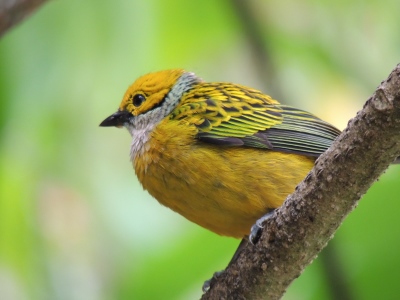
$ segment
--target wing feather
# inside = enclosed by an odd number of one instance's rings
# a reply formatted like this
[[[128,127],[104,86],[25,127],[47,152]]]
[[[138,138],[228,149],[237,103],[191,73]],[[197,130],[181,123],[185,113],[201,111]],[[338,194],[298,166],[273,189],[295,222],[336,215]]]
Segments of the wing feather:
[[[200,141],[219,145],[232,146],[245,146],[294,153],[311,156],[318,156],[326,150],[341,132],[330,124],[307,112],[293,107],[283,105],[258,91],[243,86],[226,83],[200,83],[197,87],[188,92],[183,101],[171,114],[172,119],[185,119],[189,124],[193,124],[198,130],[197,137]]]

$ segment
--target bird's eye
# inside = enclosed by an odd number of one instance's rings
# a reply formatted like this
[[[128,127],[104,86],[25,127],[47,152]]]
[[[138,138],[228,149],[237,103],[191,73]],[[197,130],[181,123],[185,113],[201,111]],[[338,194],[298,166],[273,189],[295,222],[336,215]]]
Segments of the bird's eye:
[[[141,105],[145,100],[145,96],[141,94],[136,94],[135,96],[134,94],[133,101],[133,105],[137,107]]]

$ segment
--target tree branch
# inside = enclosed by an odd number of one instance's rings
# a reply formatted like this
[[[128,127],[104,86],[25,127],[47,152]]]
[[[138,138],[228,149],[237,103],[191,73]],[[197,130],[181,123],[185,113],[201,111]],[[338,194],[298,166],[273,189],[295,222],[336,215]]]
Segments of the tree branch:
[[[0,37],[9,29],[21,21],[33,12],[37,8],[47,0],[5,0],[0,2]]]
[[[357,204],[359,199],[387,168],[400,154],[400,63],[391,73],[387,79],[381,83],[373,95],[365,104],[363,108],[349,123],[347,127],[328,150],[318,158],[314,167],[304,180],[266,223],[259,242],[254,246],[249,244],[244,248],[236,260],[230,264],[222,275],[211,281],[211,288],[201,299],[280,299],[292,281],[296,279],[326,245],[345,218]]]

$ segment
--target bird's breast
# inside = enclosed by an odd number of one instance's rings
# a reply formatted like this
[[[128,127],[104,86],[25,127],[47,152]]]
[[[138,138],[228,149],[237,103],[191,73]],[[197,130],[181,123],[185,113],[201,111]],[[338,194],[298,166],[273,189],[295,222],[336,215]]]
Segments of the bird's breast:
[[[288,194],[294,191],[295,187],[313,166],[313,160],[303,156],[259,149],[246,147],[226,147],[204,143],[196,140],[196,129],[182,122],[166,120],[153,130],[139,152],[135,157],[133,162],[136,173],[144,188],[161,203],[201,226],[222,235],[237,237],[242,237],[249,232],[251,225],[260,217],[271,209],[280,206]]]

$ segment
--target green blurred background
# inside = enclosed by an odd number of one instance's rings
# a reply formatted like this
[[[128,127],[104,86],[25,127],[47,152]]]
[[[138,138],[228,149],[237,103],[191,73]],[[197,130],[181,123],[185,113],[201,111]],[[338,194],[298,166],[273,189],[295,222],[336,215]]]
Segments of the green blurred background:
[[[198,299],[201,294],[201,284],[215,271],[225,268],[239,241],[208,232],[158,204],[140,186],[129,162],[130,135],[124,130],[97,127],[101,121],[116,110],[126,88],[135,78],[148,72],[177,67],[193,71],[208,81],[232,81],[261,89],[283,102],[311,111],[342,129],[379,84],[400,60],[400,2],[395,0],[381,1],[338,1],[330,3],[310,0],[242,1],[247,7],[240,7],[240,1],[160,1],[84,1],[51,1],[0,39],[0,299]],[[291,286],[283,299],[334,299],[340,296],[355,299],[395,299],[400,294],[399,220],[400,166],[392,166],[364,197],[359,206],[346,220],[329,246],[329,255],[323,254]]]

